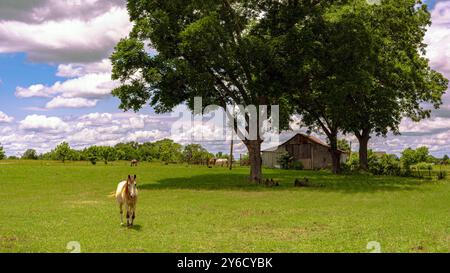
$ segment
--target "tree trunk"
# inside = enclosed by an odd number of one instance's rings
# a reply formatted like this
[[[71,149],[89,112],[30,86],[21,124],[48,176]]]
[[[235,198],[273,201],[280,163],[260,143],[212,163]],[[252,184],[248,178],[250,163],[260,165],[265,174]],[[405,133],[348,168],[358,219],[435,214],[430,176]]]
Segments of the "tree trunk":
[[[337,134],[333,135],[334,136],[329,137],[330,143],[330,150],[332,161],[332,172],[335,174],[340,174],[341,172],[341,154],[338,150],[337,139]]]
[[[250,175],[249,180],[253,183],[261,183],[262,179],[262,164],[261,149],[261,145],[262,141],[258,140],[248,140],[244,142],[249,152],[250,168]]]
[[[370,139],[370,130],[366,129],[364,129],[361,133],[359,132],[355,133],[356,136],[359,142],[359,161],[360,169],[366,171],[370,170],[369,169],[368,162],[368,143]]]

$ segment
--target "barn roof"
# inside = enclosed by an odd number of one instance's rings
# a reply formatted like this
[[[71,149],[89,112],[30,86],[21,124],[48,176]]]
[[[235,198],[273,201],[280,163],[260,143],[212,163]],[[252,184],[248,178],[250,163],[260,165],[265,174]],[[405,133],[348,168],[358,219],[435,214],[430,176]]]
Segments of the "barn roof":
[[[331,148],[330,145],[329,145],[318,138],[310,135],[300,134],[302,133],[298,133],[283,143],[278,146],[263,150],[263,152],[272,152],[276,150],[280,147],[285,145],[291,141],[298,136],[301,136],[316,144],[327,148]],[[342,150],[337,150],[342,153],[346,153],[346,152]]]

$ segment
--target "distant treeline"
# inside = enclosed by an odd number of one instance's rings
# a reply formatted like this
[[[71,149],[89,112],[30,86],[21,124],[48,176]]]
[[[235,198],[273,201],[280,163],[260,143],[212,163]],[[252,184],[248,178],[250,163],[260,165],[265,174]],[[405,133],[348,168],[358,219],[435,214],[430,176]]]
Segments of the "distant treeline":
[[[209,152],[199,144],[191,144],[184,146],[169,139],[166,139],[154,142],[136,143],[138,142],[120,143],[114,146],[91,146],[81,150],[72,149],[67,142],[63,142],[49,152],[40,154],[34,149],[28,149],[21,157],[21,159],[34,160],[56,160],[64,162],[67,161],[90,161],[94,166],[98,162],[103,162],[107,164],[112,161],[121,160],[129,161],[134,160],[145,161],[149,162],[153,161],[157,161],[169,163],[176,163],[185,162],[189,164],[208,164],[209,160],[213,158],[228,158],[228,155],[220,153],[214,154]],[[3,158],[0,153],[0,160],[5,157],[3,152]],[[17,157],[10,157],[10,159],[20,159]],[[4,151],[0,146],[0,152]]]

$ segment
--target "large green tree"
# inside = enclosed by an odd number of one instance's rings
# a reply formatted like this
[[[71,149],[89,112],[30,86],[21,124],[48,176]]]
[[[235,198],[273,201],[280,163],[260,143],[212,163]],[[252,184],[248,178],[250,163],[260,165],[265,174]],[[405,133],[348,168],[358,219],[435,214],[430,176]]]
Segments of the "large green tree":
[[[368,142],[372,134],[385,136],[391,131],[397,134],[399,125],[403,117],[407,116],[417,121],[430,116],[430,105],[436,108],[441,104],[441,98],[447,87],[448,82],[441,74],[430,69],[428,61],[424,56],[426,45],[422,42],[427,28],[430,23],[430,15],[424,5],[414,0],[384,0],[378,5],[370,5],[364,0],[352,0],[334,5],[324,14],[323,18],[308,26],[310,38],[309,54],[303,54],[309,59],[302,73],[308,73],[310,81],[308,87],[312,91],[307,93],[301,92],[297,96],[299,113],[303,115],[303,121],[310,127],[319,127],[328,136],[333,157],[334,172],[339,172],[339,159],[337,151],[337,137],[339,132],[356,134],[360,145],[359,158],[361,168],[368,169]]]
[[[148,102],[159,112],[168,112],[181,103],[186,103],[193,109],[194,97],[201,96],[204,103],[222,106],[228,105],[257,106],[257,111],[260,105],[280,105],[280,126],[286,127],[291,113],[288,101],[283,99],[283,94],[288,91],[283,72],[290,51],[282,51],[289,32],[312,20],[332,1],[306,0],[202,0],[128,0],[127,8],[134,26],[128,38],[121,40],[111,58],[113,65],[113,79],[122,81],[122,85],[113,92],[122,102],[120,107],[125,110],[138,110]],[[262,172],[261,147],[263,137],[259,128],[252,138],[237,129],[237,134],[249,150],[249,159],[251,164],[250,179],[254,182],[261,181]],[[247,122],[252,118],[260,124],[261,118],[258,112],[257,117],[244,116]],[[157,51],[153,56],[146,50],[147,46]]]
[[[357,20],[360,27],[357,32],[366,33],[365,47],[358,51],[361,60],[360,72],[365,74],[364,82],[356,84],[346,103],[350,114],[346,120],[345,129],[355,134],[359,142],[360,169],[368,170],[368,143],[372,134],[386,136],[388,132],[399,133],[399,125],[403,117],[408,117],[415,121],[419,121],[430,117],[432,107],[437,108],[442,104],[441,98],[448,86],[448,81],[439,73],[430,68],[428,59],[424,57],[426,50],[426,45],[423,41],[427,28],[431,23],[430,15],[427,6],[416,0],[384,0],[381,5],[361,5],[349,12],[345,11],[346,20]]]
[[[288,83],[291,89],[296,91],[291,93],[291,100],[295,102],[297,113],[301,115],[301,124],[313,131],[321,131],[327,136],[332,159],[333,173],[341,173],[341,153],[338,148],[338,134],[343,131],[345,121],[348,117],[348,109],[346,102],[349,93],[353,88],[354,83],[362,80],[356,70],[356,63],[359,59],[357,49],[364,46],[361,38],[357,36],[353,29],[359,28],[358,24],[338,19],[333,13],[334,9],[345,5],[339,2],[339,6],[330,7],[319,19],[297,28],[290,35],[291,45],[285,45],[291,48],[288,64],[291,68],[286,70],[286,77],[290,79]]]

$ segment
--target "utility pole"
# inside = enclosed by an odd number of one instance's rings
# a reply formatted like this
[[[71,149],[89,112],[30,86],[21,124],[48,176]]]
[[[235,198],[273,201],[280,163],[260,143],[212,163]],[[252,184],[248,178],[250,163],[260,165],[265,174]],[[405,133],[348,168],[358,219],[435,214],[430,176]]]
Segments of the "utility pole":
[[[233,117],[233,121],[230,127],[231,127],[231,140],[230,147],[229,164],[229,170],[232,170],[233,166],[233,158],[234,134],[234,126],[235,110],[235,106],[233,106],[233,111],[232,115]]]

